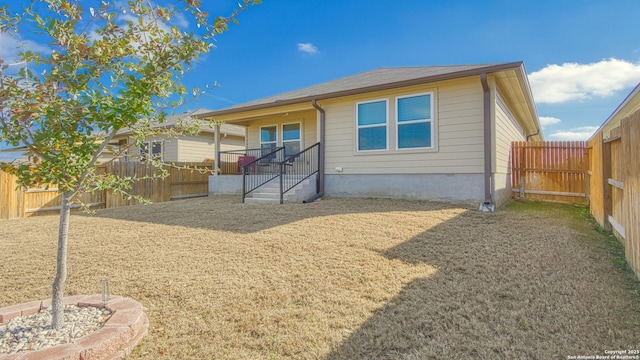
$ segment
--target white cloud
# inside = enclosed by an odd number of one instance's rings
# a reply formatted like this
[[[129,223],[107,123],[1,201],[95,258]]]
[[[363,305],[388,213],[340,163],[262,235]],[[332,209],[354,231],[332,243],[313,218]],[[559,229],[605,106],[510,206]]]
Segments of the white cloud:
[[[120,14],[116,17],[115,21],[117,25],[122,27],[128,29],[129,27],[127,22],[131,22],[137,24],[138,20],[138,16],[127,12],[128,13]],[[171,31],[171,25],[160,21],[156,21],[152,23],[162,32],[169,34]],[[181,15],[182,16],[175,16],[170,20],[176,23],[176,26],[181,27],[185,22],[188,26],[188,22],[185,17]],[[89,32],[88,36],[90,40],[94,41],[102,39],[102,35],[97,34],[97,27],[95,27]],[[141,44],[137,42],[130,43],[134,48],[138,48]],[[145,24],[150,24],[151,22],[147,16],[144,16]]]
[[[604,97],[609,96],[618,91],[635,86],[640,80],[640,63],[636,64],[627,61],[611,58],[595,63],[588,64],[566,63],[559,65],[553,64],[530,74],[529,78],[534,98],[537,103],[560,103],[578,100],[583,100],[595,97]]]
[[[563,141],[584,141],[589,139],[598,128],[597,126],[585,126],[581,127],[573,128],[566,131],[557,131],[548,136],[554,140]]]
[[[297,46],[298,50],[307,54],[313,55],[315,54],[319,51],[317,47],[311,43],[298,43]]]
[[[173,23],[177,26],[181,28],[186,29],[188,28],[190,24],[186,17],[183,13],[176,12],[171,19]]]
[[[49,47],[42,45],[30,40],[20,40],[5,34],[0,33],[0,56],[6,64],[16,63],[20,61],[18,52],[30,50],[36,53],[49,53],[52,51]]]
[[[552,125],[560,123],[562,121],[558,118],[552,117],[548,117],[541,116],[539,119],[541,126],[544,128],[549,125]]]

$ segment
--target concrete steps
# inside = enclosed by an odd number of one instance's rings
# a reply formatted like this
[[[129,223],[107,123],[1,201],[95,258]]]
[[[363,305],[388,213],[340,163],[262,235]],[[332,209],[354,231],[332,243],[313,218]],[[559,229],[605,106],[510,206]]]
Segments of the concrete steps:
[[[245,204],[279,204],[280,200],[280,179],[277,178],[252,191],[245,199]],[[301,202],[314,194],[316,190],[316,180],[315,175],[309,178],[304,180],[286,193],[285,193],[283,198],[284,202]]]

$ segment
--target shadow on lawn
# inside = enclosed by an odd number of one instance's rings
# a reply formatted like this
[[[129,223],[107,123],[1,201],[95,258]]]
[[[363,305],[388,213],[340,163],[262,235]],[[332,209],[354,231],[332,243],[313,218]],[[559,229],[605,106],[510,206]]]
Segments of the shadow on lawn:
[[[487,230],[501,218],[501,214],[486,214],[468,211],[426,231],[410,240],[387,250],[382,254],[390,259],[415,264],[431,264],[439,270],[431,277],[414,279],[395,297],[356,330],[326,358],[331,360],[346,359],[425,359],[456,355],[471,358],[479,356],[477,343],[483,340],[483,332],[490,332],[490,324],[482,324],[477,319],[489,298],[477,296],[479,292],[487,295],[487,290],[486,276],[478,273],[481,259],[494,253],[479,239],[488,235]],[[488,263],[483,273],[496,271]]]
[[[162,225],[180,226],[238,233],[251,233],[311,218],[345,214],[372,213],[400,211],[435,211],[447,209],[461,208],[460,204],[453,204],[438,202],[409,200],[332,198],[307,204],[298,203],[279,205],[258,205],[242,204],[237,196],[216,196],[211,198],[184,200],[161,203],[98,210],[95,216],[103,218],[151,223]],[[310,233],[315,230],[309,229]]]
[[[562,229],[567,226],[560,215],[557,219],[525,212],[501,211],[491,214],[468,211],[384,252],[384,256],[413,264],[429,263],[439,269],[431,277],[414,279],[394,298],[376,312],[337,347],[326,359],[332,360],[347,359],[531,358],[558,358],[573,354],[598,354],[613,344],[606,334],[606,320],[583,316],[595,306],[607,306],[594,299],[589,284],[595,279],[582,267],[572,265],[577,261],[584,262],[576,252],[575,238]],[[620,315],[621,309],[611,309],[609,316]],[[609,282],[606,277],[594,281]],[[567,270],[571,265],[577,270]]]

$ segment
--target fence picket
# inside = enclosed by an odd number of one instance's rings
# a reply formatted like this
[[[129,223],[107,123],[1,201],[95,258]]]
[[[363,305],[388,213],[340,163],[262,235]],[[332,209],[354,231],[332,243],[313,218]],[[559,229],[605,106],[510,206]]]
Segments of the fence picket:
[[[130,193],[140,195],[153,202],[160,202],[206,195],[208,191],[208,177],[213,168],[213,163],[187,163],[181,162],[169,167],[169,176],[163,179],[146,179],[134,183]],[[60,195],[54,191],[44,191],[40,188],[22,189],[17,188],[17,179],[14,175],[0,171],[0,219],[8,219],[42,215],[49,215],[57,213],[60,205]],[[136,176],[140,179],[154,174],[155,169],[145,163],[134,161],[121,162],[117,161],[98,166],[96,171],[114,174],[121,177]],[[81,202],[95,208],[107,208],[134,205],[140,201],[125,198],[119,194],[114,194],[110,191],[94,191],[96,192],[83,194]],[[192,167],[208,170],[203,172],[186,168]]]
[[[585,148],[585,143],[572,141],[546,142],[512,142],[512,189],[516,197],[522,197],[521,186],[524,186],[524,198],[530,199],[563,202],[585,202],[586,196],[586,170],[584,166]]]

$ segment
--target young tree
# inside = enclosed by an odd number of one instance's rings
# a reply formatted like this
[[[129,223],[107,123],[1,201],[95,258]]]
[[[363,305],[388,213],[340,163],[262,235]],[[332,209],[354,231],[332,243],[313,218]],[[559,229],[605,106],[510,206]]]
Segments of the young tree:
[[[201,7],[200,0],[178,0],[170,6],[161,6],[154,0],[130,0],[122,6],[102,0],[93,6],[79,0],[34,0],[28,7],[18,13],[6,7],[0,7],[0,36],[19,37],[22,32],[37,30],[39,36],[48,38],[49,51],[26,50],[19,53],[19,71],[0,60],[0,140],[15,146],[26,146],[33,156],[30,164],[12,164],[1,169],[16,174],[22,186],[35,186],[42,184],[57,186],[61,195],[61,205],[58,238],[56,277],[52,285],[52,328],[61,329],[64,325],[64,310],[62,301],[67,273],[67,249],[70,209],[77,196],[87,191],[107,189],[123,190],[128,181],[95,173],[95,163],[119,129],[133,129],[140,142],[149,127],[149,119],[164,120],[164,109],[175,106],[186,97],[187,90],[181,83],[182,76],[200,56],[210,51],[213,36],[223,32],[242,10],[255,4],[260,0],[243,0],[229,16],[212,19]],[[198,26],[188,32],[179,26],[187,18]]]

